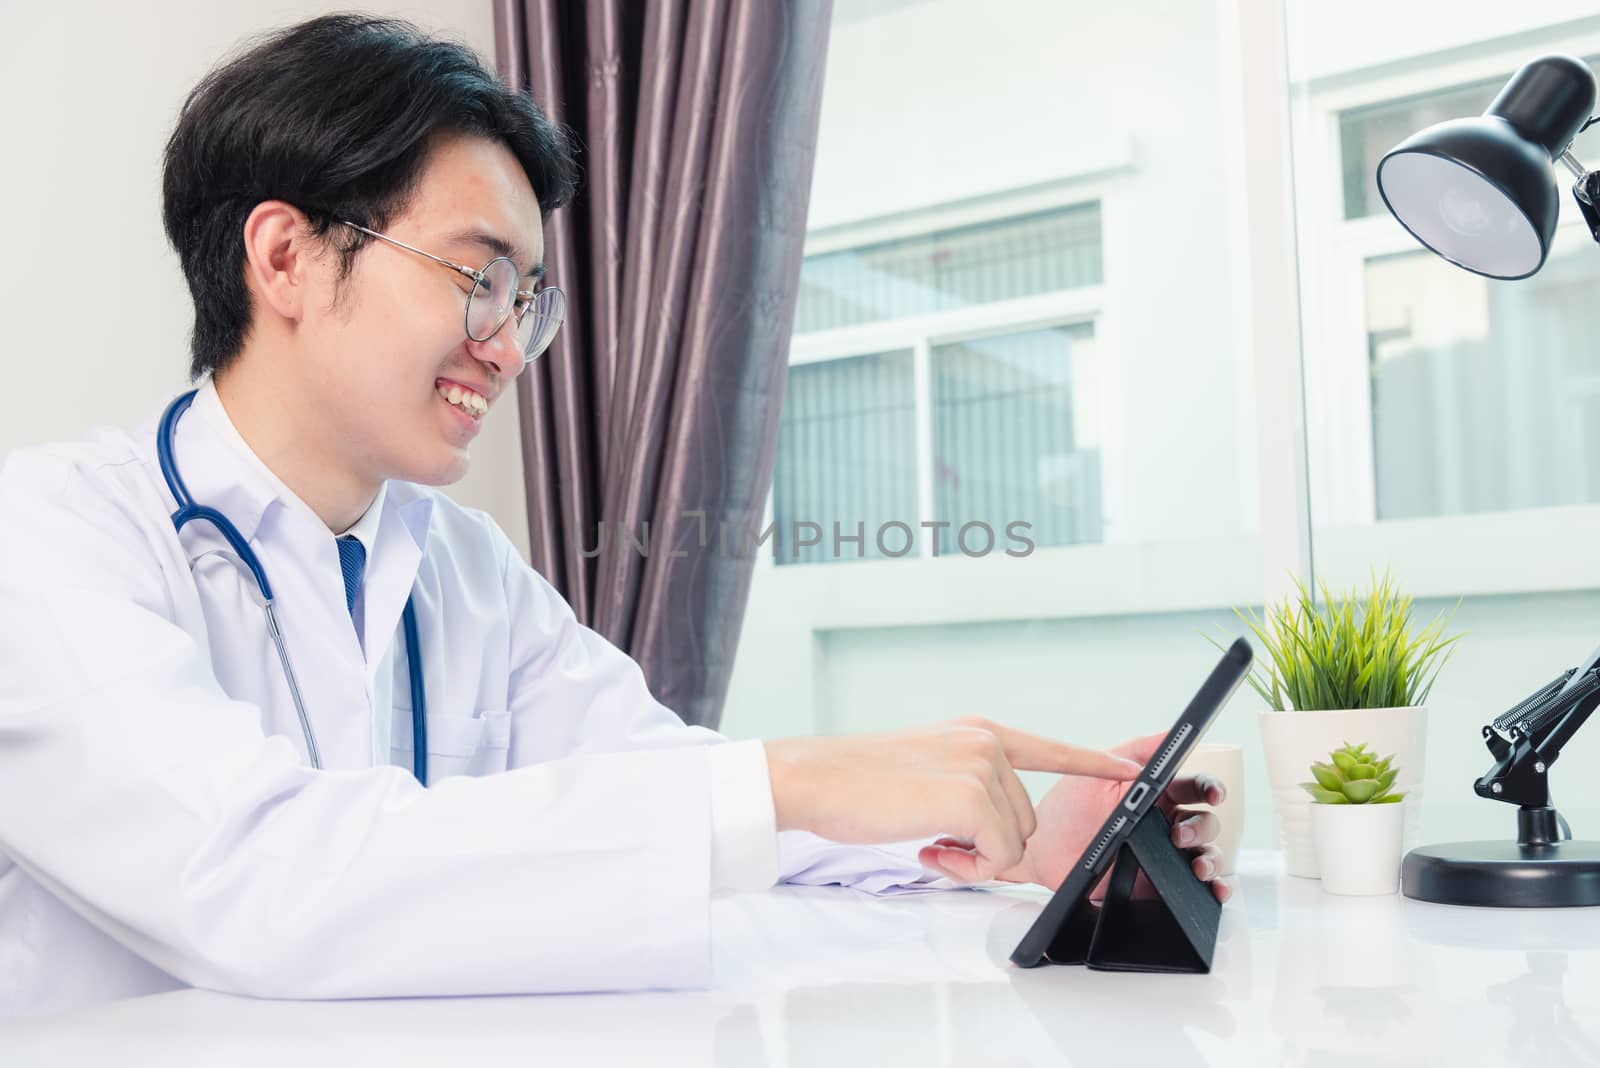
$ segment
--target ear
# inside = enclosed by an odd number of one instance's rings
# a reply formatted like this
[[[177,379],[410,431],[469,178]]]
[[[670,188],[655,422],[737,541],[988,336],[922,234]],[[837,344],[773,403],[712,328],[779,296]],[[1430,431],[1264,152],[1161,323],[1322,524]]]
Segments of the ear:
[[[283,318],[298,322],[302,317],[316,269],[308,220],[299,209],[283,201],[269,200],[257,204],[245,221],[243,234],[246,257],[246,281],[254,299]]]

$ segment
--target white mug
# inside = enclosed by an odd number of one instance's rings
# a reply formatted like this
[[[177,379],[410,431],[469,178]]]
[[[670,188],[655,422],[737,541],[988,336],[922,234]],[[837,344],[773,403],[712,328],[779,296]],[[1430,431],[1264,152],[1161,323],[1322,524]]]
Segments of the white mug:
[[[1220,743],[1200,743],[1185,760],[1178,772],[1179,776],[1205,773],[1221,781],[1225,790],[1225,797],[1220,805],[1212,807],[1221,825],[1218,837],[1212,844],[1218,849],[1219,875],[1227,876],[1235,873],[1242,832],[1244,809],[1244,776],[1242,750],[1239,745]]]

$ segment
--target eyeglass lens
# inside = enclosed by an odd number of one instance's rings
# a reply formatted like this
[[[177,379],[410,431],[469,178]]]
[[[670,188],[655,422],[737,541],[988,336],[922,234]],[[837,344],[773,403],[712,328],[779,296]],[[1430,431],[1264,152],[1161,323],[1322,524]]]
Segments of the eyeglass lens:
[[[495,258],[484,268],[468,299],[466,320],[467,332],[474,340],[488,341],[512,312],[520,281],[520,274],[508,258]],[[549,346],[564,319],[565,298],[560,289],[547,287],[537,293],[516,324],[517,342],[526,360],[532,360]]]

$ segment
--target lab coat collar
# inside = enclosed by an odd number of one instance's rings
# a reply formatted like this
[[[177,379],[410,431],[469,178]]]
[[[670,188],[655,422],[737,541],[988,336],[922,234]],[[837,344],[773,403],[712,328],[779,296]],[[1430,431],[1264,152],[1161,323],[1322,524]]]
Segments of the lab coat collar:
[[[335,577],[339,564],[332,534],[311,509],[269,469],[244,440],[224,408],[209,377],[197,390],[195,400],[176,428],[174,451],[193,500],[222,512],[233,522],[247,542],[257,545],[265,523],[271,538],[288,537],[291,555],[322,561]],[[362,648],[370,681],[399,624],[401,612],[416,577],[428,538],[433,500],[428,491],[404,482],[385,482],[367,513],[348,531],[360,539],[369,552],[363,586]],[[218,540],[203,526],[188,550],[192,560]],[[343,596],[336,581],[329,584],[329,603],[344,613]]]
[[[375,544],[369,549],[368,568],[363,583],[362,647],[366,657],[369,682],[375,673],[400,621],[402,609],[411,592],[426,544],[433,502],[430,496],[418,493],[403,484],[396,484],[397,492],[383,494],[381,522],[377,522]]]
[[[309,512],[309,507],[299,500],[248,446],[223,408],[211,379],[207,376],[185,416],[180,418],[175,430],[174,452],[177,464],[194,503],[216,509],[229,518],[247,542],[252,542],[268,510],[291,500]]]
[[[387,483],[383,483],[372,503],[364,514],[346,530],[339,533],[338,538],[353,537],[360,542],[370,559],[374,550],[387,495]]]
[[[199,414],[211,432],[228,445],[232,454],[224,461],[206,443],[195,441],[185,450],[187,418],[179,421],[177,432],[180,468],[195,501],[218,509],[231,519],[246,541],[253,541],[266,513],[275,505],[290,509],[314,521],[318,530],[326,530],[319,516],[266,465],[243,438],[224,408],[209,376],[197,390],[190,411]],[[393,515],[401,520],[418,550],[425,545],[431,514],[431,498],[412,487],[395,495],[389,487],[407,484],[384,482],[365,514],[343,533],[359,538],[371,559],[377,553],[386,516]]]

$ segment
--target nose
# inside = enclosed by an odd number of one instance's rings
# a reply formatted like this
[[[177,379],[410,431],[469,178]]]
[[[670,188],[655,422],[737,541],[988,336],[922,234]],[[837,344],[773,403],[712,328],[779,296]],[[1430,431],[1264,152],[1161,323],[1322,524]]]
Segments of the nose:
[[[468,335],[466,339],[467,350],[474,358],[491,368],[508,384],[520,374],[526,365],[517,340],[517,334],[513,317],[509,317],[491,337],[484,341],[476,341]]]

